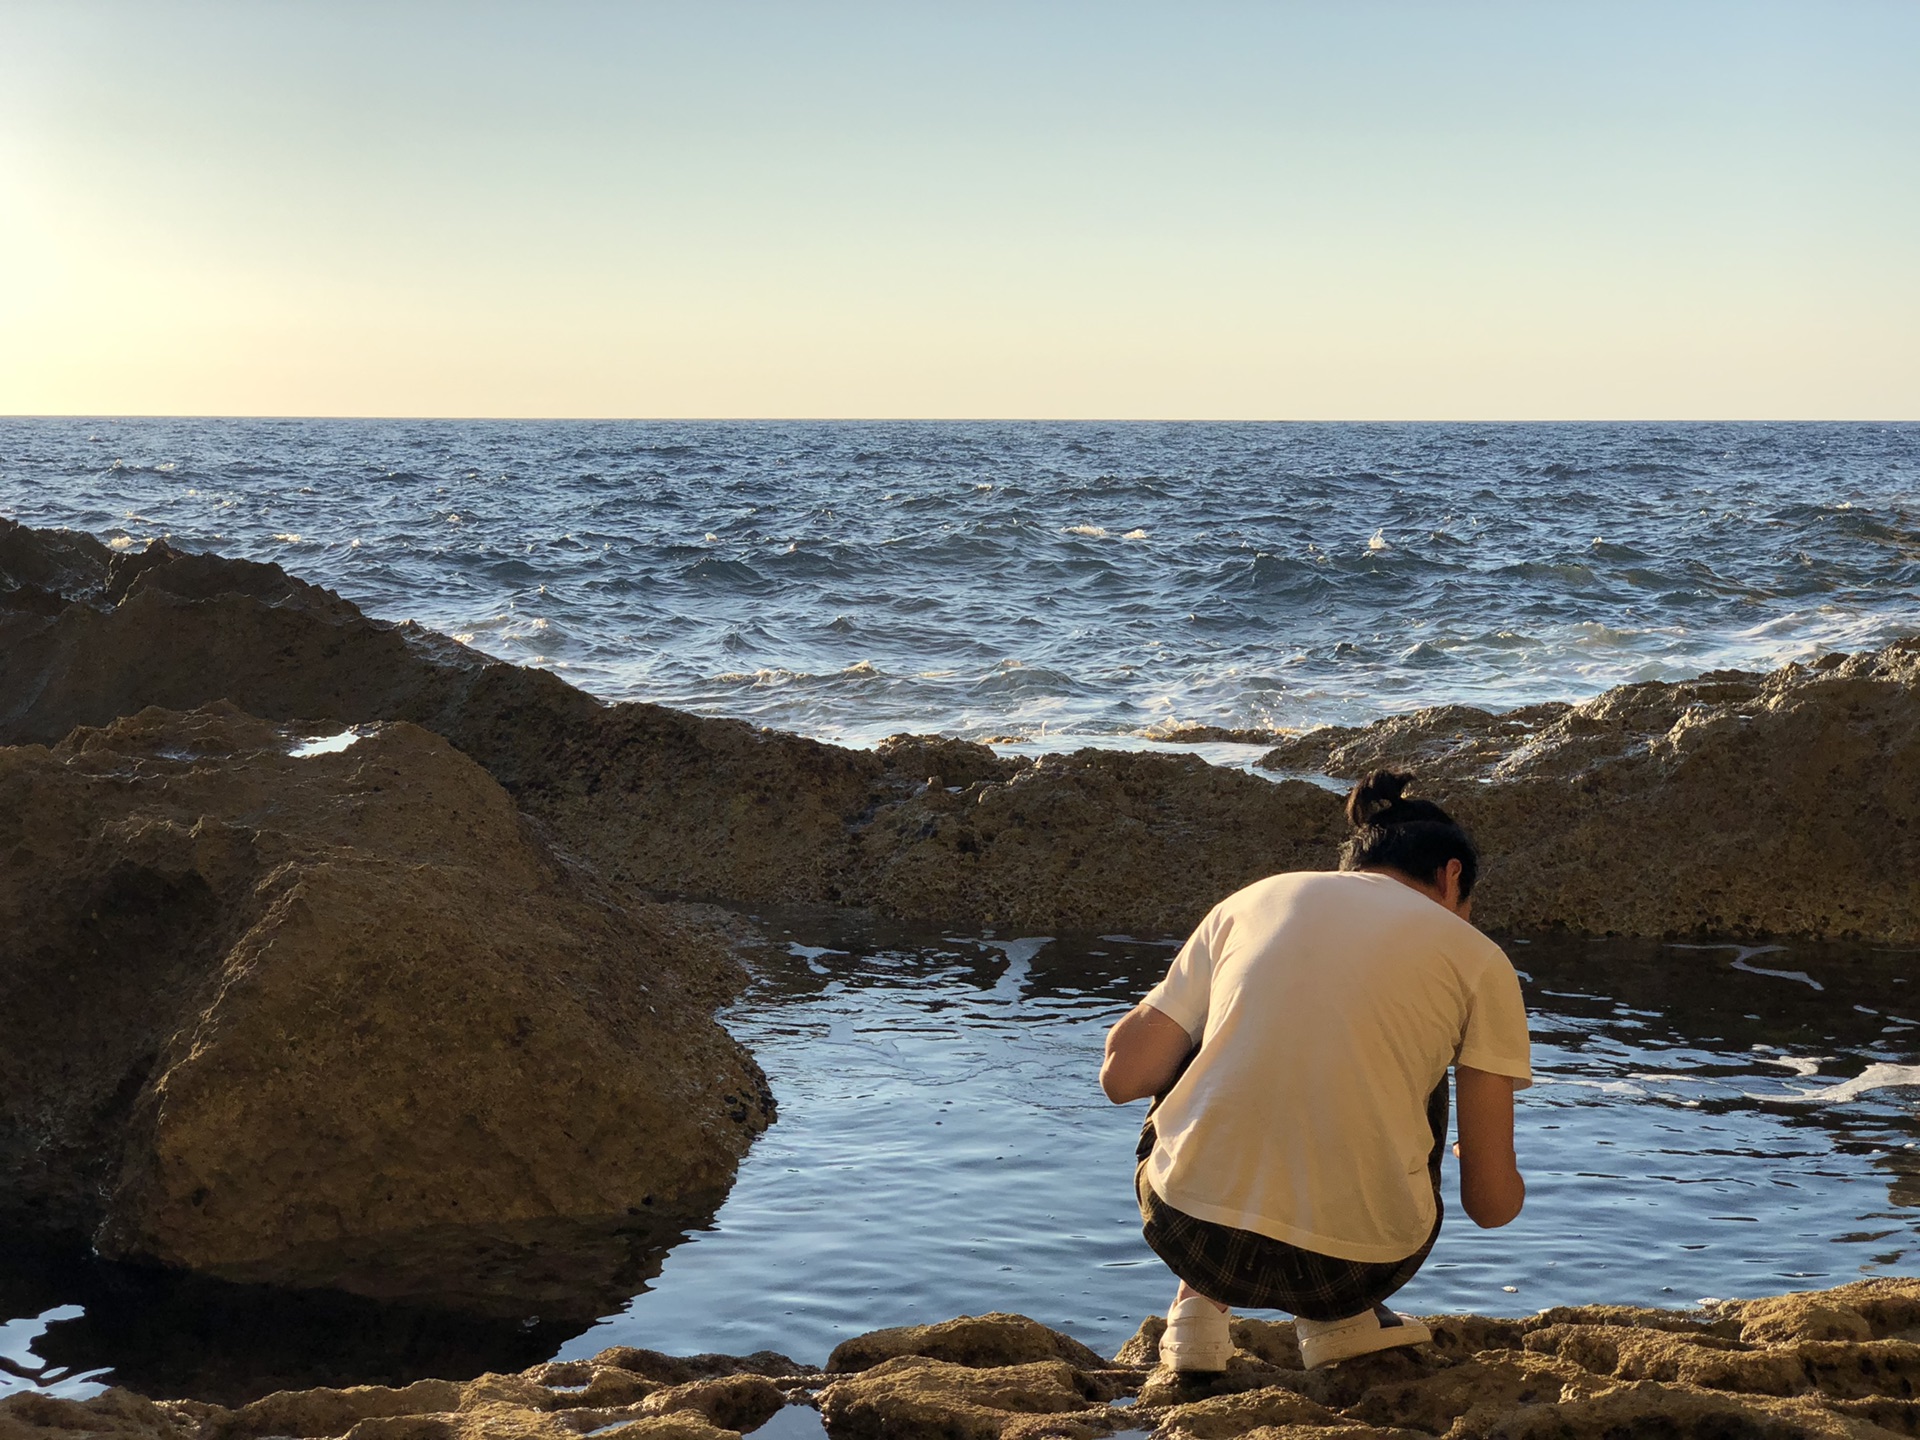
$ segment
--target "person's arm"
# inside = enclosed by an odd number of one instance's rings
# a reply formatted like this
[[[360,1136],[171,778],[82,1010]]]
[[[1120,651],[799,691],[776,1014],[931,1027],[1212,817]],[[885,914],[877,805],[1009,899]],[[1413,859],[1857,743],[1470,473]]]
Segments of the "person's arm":
[[[1143,1002],[1127,1013],[1108,1033],[1100,1076],[1101,1088],[1111,1102],[1122,1104],[1160,1094],[1173,1080],[1194,1044],[1183,1025]]]
[[[1456,1066],[1455,1078],[1459,1141],[1453,1148],[1460,1161],[1460,1189],[1462,1205],[1470,1218],[1481,1228],[1497,1228],[1513,1221],[1524,1205],[1525,1185],[1517,1166],[1514,1145],[1514,1080],[1510,1077],[1461,1065]]]

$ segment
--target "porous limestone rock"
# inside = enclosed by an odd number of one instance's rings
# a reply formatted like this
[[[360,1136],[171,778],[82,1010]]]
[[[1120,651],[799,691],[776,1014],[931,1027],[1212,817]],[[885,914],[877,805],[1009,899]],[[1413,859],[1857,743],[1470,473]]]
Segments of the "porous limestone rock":
[[[641,1401],[642,1414],[699,1414],[720,1428],[743,1432],[758,1428],[788,1403],[786,1393],[770,1378],[756,1374],[745,1373],[692,1381],[659,1391]]]
[[[963,1317],[935,1324],[895,1327],[868,1333],[840,1343],[829,1357],[827,1371],[836,1374],[863,1371],[900,1356],[920,1356],[970,1367],[1000,1366],[1058,1360],[1085,1370],[1100,1370],[1108,1362],[1075,1338],[1023,1315],[996,1312],[977,1317]]]
[[[0,1399],[0,1440],[77,1440],[81,1437],[126,1437],[130,1440],[197,1440],[204,1433],[194,1408],[156,1402],[122,1388],[111,1388],[89,1401],[77,1402],[28,1391]]]
[[[1287,739],[1287,733],[1270,729],[1225,727],[1199,722],[1176,722],[1149,726],[1139,733],[1145,738],[1169,744],[1232,744],[1272,746]]]
[[[1156,1433],[1166,1440],[1230,1440],[1256,1429],[1289,1425],[1326,1426],[1338,1424],[1342,1417],[1292,1390],[1269,1386],[1166,1407],[1159,1412]]]
[[[977,1368],[916,1355],[901,1355],[829,1385],[820,1395],[821,1411],[832,1440],[899,1440],[908,1436],[940,1436],[947,1440],[1006,1440],[1051,1435],[1082,1440],[1111,1433],[1120,1414],[1105,1402],[1112,1394],[1064,1361],[1053,1360]]]
[[[1833,937],[1912,942],[1920,931],[1920,639],[1909,639],[1870,654],[1834,655],[1764,675],[1717,671],[1690,682],[1623,685],[1579,705],[1537,706],[1499,716],[1456,705],[1389,718],[1363,728],[1318,730],[1274,749],[1262,763],[1281,771],[1315,770],[1349,780],[1381,767],[1407,770],[1474,832],[1487,861],[1475,919],[1488,928],[1510,931],[1566,930],[1593,934]]]
[[[101,1251],[223,1277],[547,1316],[601,1313],[637,1288],[662,1241],[718,1205],[749,1142],[771,1119],[772,1101],[759,1067],[710,1017],[740,972],[713,935],[666,907],[627,907],[550,847],[479,765],[413,724],[374,725],[346,749],[296,757],[287,731],[219,703],[189,714],[149,710],[46,746],[0,748],[0,1210],[45,1230],[90,1230]]]
[[[680,895],[867,905],[896,915],[976,924],[1181,930],[1223,894],[1279,867],[1331,864],[1339,817],[1325,792],[1299,782],[1276,786],[1184,756],[1087,751],[1034,764],[995,756],[986,746],[936,737],[894,736],[874,751],[849,750],[733,721],[702,718],[648,704],[603,705],[547,672],[504,664],[416,626],[371,621],[340,596],[267,565],[153,546],[118,554],[83,536],[0,523],[0,741],[52,743],[77,724],[100,725],[150,704],[182,709],[225,698],[251,714],[319,731],[381,720],[409,720],[442,735],[479,762],[530,812],[615,885]]]
[[[734,1440],[813,1392],[831,1440],[1093,1440],[1125,1431],[1170,1440],[1803,1440],[1883,1440],[1920,1433],[1919,1346],[1905,1336],[1920,1314],[1920,1279],[1873,1279],[1836,1289],[1673,1312],[1618,1306],[1570,1307],[1516,1320],[1454,1315],[1431,1319],[1437,1341],[1305,1372],[1285,1322],[1237,1322],[1234,1362],[1225,1376],[1177,1378],[1148,1369],[1150,1323],[1103,1369],[1049,1357],[1003,1364],[1006,1354],[1040,1346],[1050,1331],[1020,1317],[995,1316],[913,1328],[922,1346],[949,1343],[978,1362],[963,1363],[898,1349],[903,1330],[876,1332],[856,1354],[889,1356],[852,1373],[808,1372],[779,1355],[671,1357],[627,1348],[468,1382],[283,1392],[234,1409],[190,1401],[155,1402],[118,1390],[86,1402],[27,1395],[0,1402],[0,1440],[69,1440],[85,1432],[137,1440],[337,1440],[559,1440],[591,1434],[639,1440]],[[1808,1338],[1838,1326],[1851,1338]]]
[[[816,1373],[813,1368],[775,1351],[761,1351],[745,1356],[706,1353],[689,1356],[672,1356],[653,1350],[617,1345],[598,1353],[590,1362],[561,1362],[547,1368],[550,1377],[565,1372],[569,1366],[584,1366],[597,1375],[612,1368],[641,1376],[659,1385],[678,1387],[700,1381],[737,1376],[786,1377]],[[577,1379],[548,1378],[542,1383],[575,1385],[589,1383],[584,1369]]]
[[[1344,828],[1334,796],[1303,781],[1272,782],[1209,764],[1196,756],[1086,749],[1065,755],[1046,755],[1001,782],[981,782],[960,793],[925,790],[880,809],[859,832],[844,891],[892,913],[1034,929],[1125,929],[1138,933],[1177,933],[1192,927],[1219,898],[1278,870],[1331,867]]]
[[[190,1401],[154,1402],[118,1389],[83,1403],[27,1394],[0,1403],[0,1440],[73,1440],[88,1433],[155,1440],[323,1440],[351,1435],[356,1440],[575,1440],[586,1434],[620,1435],[625,1440],[732,1440],[762,1424],[790,1398],[772,1380],[756,1375],[701,1381],[675,1389],[661,1387],[596,1359],[572,1364],[593,1377],[626,1375],[648,1389],[645,1397],[610,1403],[590,1385],[566,1387],[541,1374],[560,1368],[547,1365],[521,1375],[484,1375],[465,1383],[431,1380],[402,1387],[366,1386],[278,1392],[234,1409]],[[805,1385],[807,1375],[793,1376],[793,1384]]]

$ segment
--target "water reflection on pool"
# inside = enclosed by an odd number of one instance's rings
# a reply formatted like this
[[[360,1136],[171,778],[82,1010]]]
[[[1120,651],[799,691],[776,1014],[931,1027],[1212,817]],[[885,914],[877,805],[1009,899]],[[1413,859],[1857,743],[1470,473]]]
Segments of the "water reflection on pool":
[[[1118,937],[945,936],[842,917],[761,916],[773,944],[755,954],[757,980],[725,1018],[766,1065],[780,1103],[780,1121],[757,1142],[714,1225],[670,1251],[659,1279],[618,1313],[588,1328],[551,1316],[502,1319],[418,1311],[329,1292],[298,1295],[117,1266],[0,1237],[0,1394],[23,1387],[84,1396],[109,1383],[235,1403],[274,1388],[467,1377],[626,1343],[676,1352],[777,1350],[818,1363],[839,1339],[878,1327],[1006,1308],[1031,1314],[1111,1353],[1145,1315],[1165,1308],[1171,1281],[1140,1240],[1129,1185],[1141,1105],[1110,1107],[1095,1083],[1103,1031],[1164,971],[1172,945]],[[1517,1137],[1530,1188],[1526,1213],[1506,1231],[1478,1232],[1454,1210],[1430,1264],[1401,1298],[1406,1309],[1525,1313],[1556,1303],[1606,1301],[1668,1305],[1837,1284],[1866,1273],[1920,1273],[1920,1098],[1913,952],[1837,946],[1770,948],[1535,939],[1511,944],[1533,1015],[1537,1086],[1520,1097]]]
[[[715,1226],[675,1250],[652,1289],[563,1349],[571,1357],[620,1342],[676,1351],[777,1349],[817,1363],[838,1339],[877,1327],[1005,1308],[1035,1315],[1109,1352],[1168,1299],[1169,1278],[1140,1240],[1129,1187],[1140,1106],[1109,1107],[1094,1080],[1104,1029],[1162,973],[1173,947],[1126,938],[938,937],[861,921],[760,917],[779,944],[758,959],[756,984],[725,1018],[767,1067],[781,1105],[780,1122],[757,1144]],[[1531,1190],[1525,1214],[1505,1231],[1480,1232],[1453,1211],[1432,1261],[1402,1297],[1405,1308],[1518,1314],[1559,1303],[1606,1301],[1669,1305],[1841,1283],[1865,1273],[1913,1273],[1920,1258],[1920,1070],[1911,1069],[1920,996],[1907,1000],[1915,952],[1819,945],[1787,949],[1539,939],[1511,944],[1533,1017],[1537,1086],[1520,1098],[1518,1143]]]

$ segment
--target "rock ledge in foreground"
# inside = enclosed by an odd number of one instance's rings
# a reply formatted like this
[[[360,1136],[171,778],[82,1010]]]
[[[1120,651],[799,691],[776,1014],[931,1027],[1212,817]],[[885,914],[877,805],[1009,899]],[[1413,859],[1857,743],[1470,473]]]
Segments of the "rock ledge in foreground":
[[[144,1440],[262,1440],[268,1436],[404,1440],[570,1440],[590,1433],[640,1440],[737,1440],[792,1403],[817,1405],[831,1440],[1090,1440],[1148,1430],[1167,1440],[1633,1440],[1883,1440],[1920,1433],[1920,1280],[1876,1279],[1822,1291],[1675,1312],[1615,1306],[1561,1307],[1519,1321],[1456,1315],[1432,1319],[1434,1344],[1365,1357],[1312,1373],[1301,1368],[1291,1322],[1236,1321],[1236,1355],[1224,1376],[1187,1381],[1147,1367],[1161,1322],[1151,1318],[1111,1363],[1029,1318],[1004,1313],[873,1333],[841,1346],[854,1373],[818,1373],[777,1354],[679,1359],[629,1348],[470,1382],[280,1392],[234,1410],[191,1401],[151,1401],[121,1390],[81,1403],[23,1395],[0,1403],[0,1440],[62,1440],[85,1432]]]

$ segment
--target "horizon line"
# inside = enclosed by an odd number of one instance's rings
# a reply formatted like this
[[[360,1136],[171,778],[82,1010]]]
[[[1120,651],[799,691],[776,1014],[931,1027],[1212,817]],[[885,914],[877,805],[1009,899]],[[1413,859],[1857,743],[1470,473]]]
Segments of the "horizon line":
[[[1684,417],[1488,417],[1466,418],[1416,417],[1311,417],[1179,416],[1147,417],[1060,416],[762,415],[421,414],[182,412],[113,413],[104,411],[0,412],[0,421],[43,420],[148,421],[152,420],[321,421],[436,423],[911,424],[1087,424],[1122,425],[1217,424],[1264,425],[1705,425],[1728,424],[1765,425],[1920,425],[1920,413],[1910,417],[1778,417],[1706,416]]]

